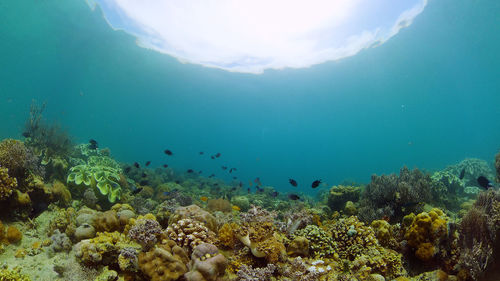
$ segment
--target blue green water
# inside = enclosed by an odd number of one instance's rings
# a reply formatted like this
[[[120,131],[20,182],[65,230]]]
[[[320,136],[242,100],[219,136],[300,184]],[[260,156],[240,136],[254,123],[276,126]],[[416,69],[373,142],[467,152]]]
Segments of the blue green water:
[[[410,26],[381,46],[340,61],[326,63],[305,69],[267,71],[261,75],[233,73],[179,62],[174,58],[138,47],[133,36],[111,29],[99,11],[91,11],[85,1],[18,0],[0,2],[0,138],[19,137],[32,99],[47,102],[46,118],[57,121],[69,130],[77,142],[86,142],[93,137],[103,147],[110,147],[114,157],[121,161],[152,161],[152,167],[166,163],[180,170],[191,168],[229,180],[231,176],[219,166],[238,167],[237,176],[245,182],[259,176],[263,183],[281,189],[288,188],[287,178],[292,177],[305,186],[317,178],[331,185],[345,180],[367,182],[371,174],[397,172],[402,165],[427,169],[441,169],[466,157],[477,157],[491,161],[500,147],[500,34],[500,1],[433,0]],[[208,156],[220,151],[222,157],[212,161]],[[161,151],[170,148],[175,155],[169,158]],[[202,158],[198,151],[206,152]]]

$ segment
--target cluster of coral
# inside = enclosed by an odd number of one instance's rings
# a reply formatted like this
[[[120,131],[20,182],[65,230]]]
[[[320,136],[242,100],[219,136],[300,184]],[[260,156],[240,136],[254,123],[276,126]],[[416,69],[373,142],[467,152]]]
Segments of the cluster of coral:
[[[431,175],[415,169],[401,168],[399,175],[373,175],[370,184],[335,185],[316,199],[306,195],[302,201],[292,201],[284,196],[273,197],[274,188],[263,185],[261,192],[249,194],[235,184],[190,173],[180,173],[170,168],[153,169],[119,163],[112,158],[108,149],[101,149],[89,144],[68,147],[64,134],[51,127],[44,128],[53,135],[39,132],[41,125],[34,107],[25,142],[9,139],[0,142],[0,253],[0,263],[9,264],[0,268],[0,280],[168,280],[206,281],[253,280],[473,280],[494,276],[500,251],[500,192],[493,189],[468,192],[476,185],[473,179],[481,174],[491,178],[500,177],[500,153],[496,157],[496,172],[482,160],[469,159]]]

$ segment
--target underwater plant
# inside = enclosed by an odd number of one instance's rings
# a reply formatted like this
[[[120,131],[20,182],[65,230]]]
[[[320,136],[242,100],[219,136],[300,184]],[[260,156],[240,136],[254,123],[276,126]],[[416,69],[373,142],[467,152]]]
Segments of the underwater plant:
[[[90,156],[86,164],[82,164],[72,167],[69,172],[67,179],[68,183],[73,182],[77,185],[83,184],[98,189],[102,195],[107,195],[109,202],[112,203],[121,198],[122,188],[118,182],[120,181],[121,167],[116,161],[109,157],[105,156]]]

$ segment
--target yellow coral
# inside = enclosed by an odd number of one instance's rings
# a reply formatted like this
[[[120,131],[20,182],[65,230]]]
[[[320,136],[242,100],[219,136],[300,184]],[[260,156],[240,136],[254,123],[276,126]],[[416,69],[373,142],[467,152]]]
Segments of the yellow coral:
[[[9,177],[8,170],[7,168],[1,167],[0,168],[0,200],[6,199],[7,198],[11,195],[13,190],[17,187],[17,180],[14,178]]]
[[[235,223],[226,223],[219,229],[218,236],[219,240],[222,244],[223,245],[227,247],[234,248],[238,240],[233,230],[238,228],[238,225]]]
[[[447,228],[447,217],[440,209],[434,208],[429,213],[423,212],[417,215],[414,219],[406,233],[405,237],[409,245],[415,249],[415,253],[418,258],[424,261],[428,261],[434,256],[437,251],[436,247],[442,239],[446,237],[448,233]]]
[[[0,280],[3,281],[31,281],[31,279],[27,276],[23,274],[20,273],[20,268],[15,268],[14,270],[10,270],[6,268],[2,268],[4,269],[0,269]]]

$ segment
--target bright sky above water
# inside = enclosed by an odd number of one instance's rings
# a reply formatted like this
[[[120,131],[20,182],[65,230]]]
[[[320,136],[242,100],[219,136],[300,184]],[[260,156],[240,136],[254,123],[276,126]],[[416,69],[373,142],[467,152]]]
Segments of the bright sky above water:
[[[398,33],[400,29],[410,25],[414,18],[424,10],[428,0],[312,0],[308,1],[288,0],[188,0],[184,1],[164,0],[87,0],[92,8],[98,3],[110,25],[115,28],[123,30],[137,37],[139,46],[152,49],[176,57],[181,61],[238,72],[260,73],[267,69],[301,68],[354,55],[363,49],[379,45]]]

